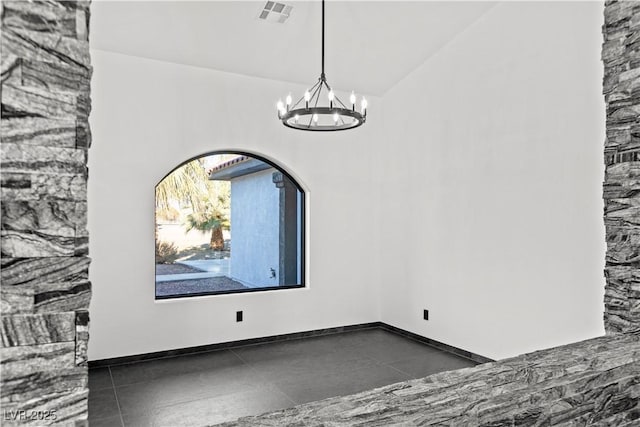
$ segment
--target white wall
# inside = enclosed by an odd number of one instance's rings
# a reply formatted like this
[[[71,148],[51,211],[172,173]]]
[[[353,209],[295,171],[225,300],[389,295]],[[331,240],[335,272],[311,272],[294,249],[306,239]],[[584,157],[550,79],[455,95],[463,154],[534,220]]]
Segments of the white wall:
[[[603,334],[604,253],[605,249],[601,191],[603,178],[604,102],[601,94],[602,66],[600,62],[602,3],[513,2],[496,6],[383,96],[386,138],[377,141],[387,153],[381,198],[394,207],[385,241],[396,250],[390,252],[382,277],[382,321],[495,359]],[[422,321],[422,308],[430,309],[430,321]]]
[[[375,321],[379,319],[377,292],[379,256],[376,239],[377,212],[373,208],[375,201],[373,161],[366,154],[375,135],[381,133],[382,126],[374,108],[381,108],[379,99],[370,96],[370,124],[352,132],[324,133],[300,132],[283,127],[276,118],[275,101],[292,90],[302,94],[305,88],[282,82],[259,79],[93,50],[92,54],[94,73],[92,84],[93,109],[91,115],[93,145],[90,151],[89,205],[90,253],[93,260],[90,273],[93,286],[89,356],[92,360],[257,337]],[[161,178],[184,160],[211,151],[224,149],[245,150],[275,161],[289,171],[307,191],[307,289],[301,289],[194,298],[158,302],[154,301],[154,187]],[[235,310],[244,310],[244,323],[235,323]]]

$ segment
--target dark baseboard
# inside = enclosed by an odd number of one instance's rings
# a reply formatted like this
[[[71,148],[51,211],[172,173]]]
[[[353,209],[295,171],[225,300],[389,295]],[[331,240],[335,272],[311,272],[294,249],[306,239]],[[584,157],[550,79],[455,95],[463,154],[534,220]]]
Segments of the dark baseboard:
[[[367,323],[308,331],[241,340],[222,343],[214,344],[148,353],[144,354],[89,361],[89,368],[123,364],[155,359],[205,352],[234,348],[259,344],[285,341],[305,338],[335,334],[352,331],[376,328],[380,328],[380,322]]]
[[[398,334],[433,347],[473,361],[481,364],[483,363],[494,362],[495,360],[446,344],[439,341],[428,338],[422,336],[387,324],[379,321],[379,328]]]
[[[88,364],[90,368],[118,365],[150,360],[233,348],[268,343],[287,341],[305,338],[322,336],[369,329],[382,329],[411,339],[468,359],[478,363],[485,363],[493,360],[450,345],[415,334],[382,322],[368,323],[293,333],[214,344],[155,352],[143,354],[89,361]]]

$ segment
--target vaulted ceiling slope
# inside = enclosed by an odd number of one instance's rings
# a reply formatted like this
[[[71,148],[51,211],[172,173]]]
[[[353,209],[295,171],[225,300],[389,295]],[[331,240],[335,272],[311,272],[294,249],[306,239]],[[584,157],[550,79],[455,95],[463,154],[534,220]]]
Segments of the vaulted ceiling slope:
[[[320,74],[321,18],[321,1],[282,2],[293,7],[289,19],[283,24],[265,21],[258,18],[267,1],[119,1],[97,0],[92,5],[91,45],[96,49],[258,77],[305,84],[313,84]],[[338,89],[381,95],[422,63],[494,5],[490,2],[424,1],[326,1],[326,48],[325,71],[330,82]]]

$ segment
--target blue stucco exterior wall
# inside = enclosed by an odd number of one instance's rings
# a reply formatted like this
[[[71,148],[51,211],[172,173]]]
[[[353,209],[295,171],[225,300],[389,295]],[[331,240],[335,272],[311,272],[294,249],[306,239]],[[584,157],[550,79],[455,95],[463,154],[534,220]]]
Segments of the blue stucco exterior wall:
[[[231,242],[230,275],[232,279],[237,280],[250,287],[278,286],[279,280],[278,276],[279,254],[279,190],[272,181],[273,167],[266,170],[236,178],[231,180]]]

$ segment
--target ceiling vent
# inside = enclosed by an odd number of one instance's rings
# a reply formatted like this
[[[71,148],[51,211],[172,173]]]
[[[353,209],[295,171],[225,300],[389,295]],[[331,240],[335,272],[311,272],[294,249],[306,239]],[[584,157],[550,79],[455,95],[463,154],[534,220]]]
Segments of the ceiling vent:
[[[292,8],[292,6],[277,2],[271,1],[267,1],[264,7],[261,11],[258,18],[270,22],[283,23],[289,18]]]

